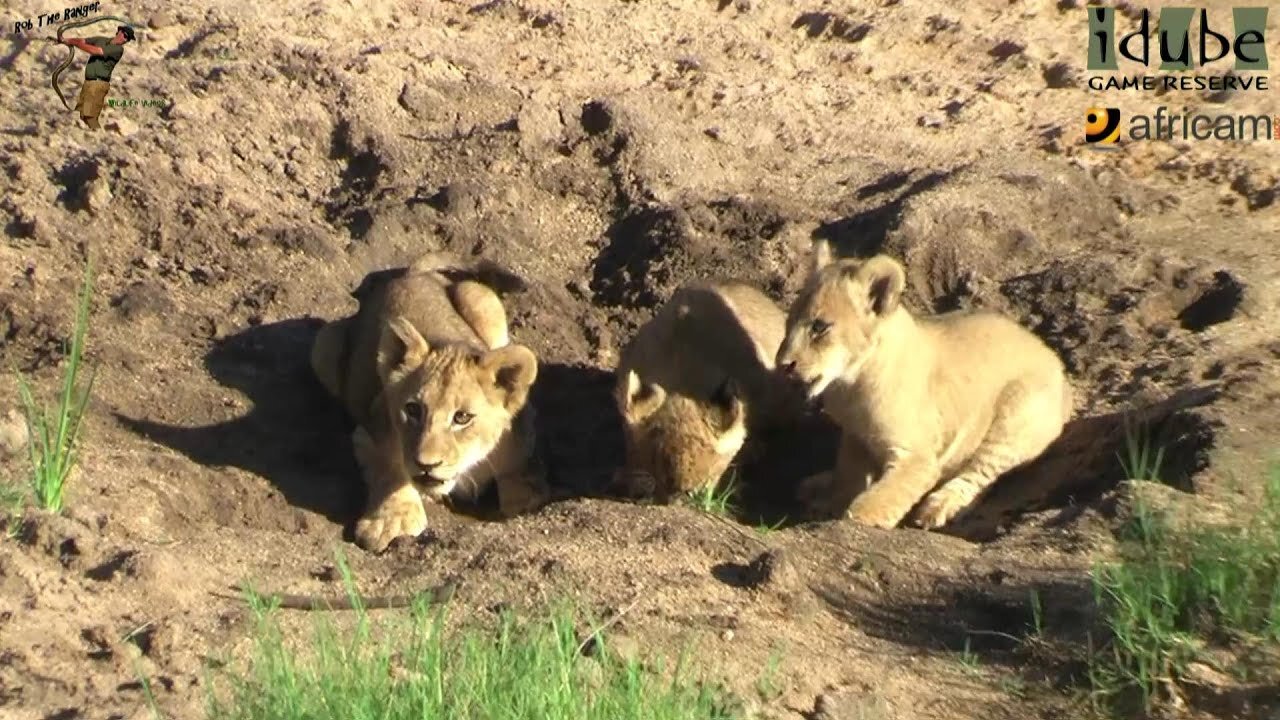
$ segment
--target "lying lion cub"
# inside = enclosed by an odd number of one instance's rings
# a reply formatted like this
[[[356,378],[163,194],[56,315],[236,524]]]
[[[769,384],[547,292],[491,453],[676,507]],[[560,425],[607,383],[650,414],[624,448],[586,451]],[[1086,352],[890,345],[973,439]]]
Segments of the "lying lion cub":
[[[1071,414],[1071,391],[1060,358],[1040,339],[1011,320],[991,313],[960,313],[916,320],[899,302],[905,285],[904,268],[884,254],[865,261],[832,259],[827,243],[818,243],[811,276],[789,312],[786,337],[776,357],[782,373],[802,384],[809,398],[821,396],[824,409],[841,427],[843,436],[826,492],[837,503],[846,502],[875,476],[879,479],[856,496],[847,510],[848,517],[882,529],[896,526],[923,498],[915,519],[924,528],[938,528],[971,506],[1000,475],[1039,456],[1060,433]]]
[[[421,492],[439,500],[464,493],[474,497],[496,480],[501,513],[509,516],[537,507],[547,496],[545,481],[533,456],[533,410],[525,402],[537,372],[537,359],[530,349],[509,343],[505,309],[487,282],[500,289],[523,289],[523,281],[490,262],[469,263],[444,254],[429,254],[406,268],[369,274],[353,294],[360,302],[356,315],[326,324],[317,335],[310,359],[316,375],[358,423],[352,441],[368,490],[367,507],[355,530],[356,542],[367,550],[379,552],[398,536],[418,536],[427,527]]]
[[[716,484],[744,443],[748,433],[798,417],[804,407],[774,372],[773,357],[785,331],[785,315],[763,292],[739,282],[699,282],[682,287],[636,335],[623,351],[616,373],[615,399],[625,425],[626,465],[619,478],[630,492],[650,494],[665,502],[675,495],[704,489]]]

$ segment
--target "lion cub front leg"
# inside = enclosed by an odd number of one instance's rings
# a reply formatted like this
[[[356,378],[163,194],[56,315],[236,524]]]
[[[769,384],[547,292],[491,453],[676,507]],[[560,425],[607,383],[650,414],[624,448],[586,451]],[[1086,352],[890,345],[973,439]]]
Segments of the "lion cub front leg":
[[[856,498],[848,509],[847,517],[863,524],[886,529],[896,527],[911,510],[940,480],[941,471],[936,458],[928,454],[910,452],[895,448],[878,480]]]
[[[501,475],[496,478],[499,508],[500,514],[505,518],[510,518],[537,510],[550,499],[550,489],[546,482],[545,474],[539,469],[531,469],[528,471]]]
[[[403,472],[381,460],[374,440],[363,427],[355,429],[352,438],[355,454],[367,487],[368,497],[364,514],[358,521],[355,528],[355,539],[360,546],[370,552],[381,552],[397,537],[406,536],[415,537],[425,531],[427,524],[425,509],[420,494]]]
[[[927,530],[942,527],[968,510],[985,494],[1001,475],[1039,456],[1061,434],[1067,412],[1063,405],[1063,392],[1060,384],[1051,383],[1033,387],[1023,382],[1014,382],[1001,394],[994,418],[981,443],[957,475],[929,494],[915,515],[916,523]]]
[[[875,462],[856,435],[843,434],[841,438],[833,470],[814,474],[801,481],[798,494],[801,505],[808,516],[816,518],[837,518],[844,514],[849,507],[852,500],[866,490],[875,474]]]

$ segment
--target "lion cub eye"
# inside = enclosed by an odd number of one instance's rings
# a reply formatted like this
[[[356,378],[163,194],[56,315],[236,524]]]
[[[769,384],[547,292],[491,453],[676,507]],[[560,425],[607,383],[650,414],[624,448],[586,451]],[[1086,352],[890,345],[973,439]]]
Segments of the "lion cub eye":
[[[404,417],[406,421],[414,425],[421,424],[423,417],[423,406],[418,401],[410,401],[403,406],[402,411]]]
[[[813,338],[816,339],[823,337],[831,327],[831,323],[821,319],[814,319],[810,326],[810,333]]]
[[[473,414],[468,412],[459,410],[452,416],[453,424],[458,427],[464,427],[470,424],[474,418]]]

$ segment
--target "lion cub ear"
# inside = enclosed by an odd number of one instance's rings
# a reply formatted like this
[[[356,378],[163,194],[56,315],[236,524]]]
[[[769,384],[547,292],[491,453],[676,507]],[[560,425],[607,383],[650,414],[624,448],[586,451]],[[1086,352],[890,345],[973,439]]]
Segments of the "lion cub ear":
[[[376,359],[378,373],[384,384],[391,384],[391,378],[398,371],[407,367],[414,367],[422,362],[430,352],[429,345],[413,325],[404,316],[394,316],[384,325],[380,336]]]
[[[900,263],[887,255],[877,255],[857,266],[853,273],[855,293],[863,296],[874,314],[881,317],[888,315],[898,308],[905,285],[905,271]]]
[[[741,387],[731,378],[726,378],[724,382],[714,391],[710,398],[710,417],[712,426],[717,433],[716,450],[723,455],[736,453],[744,441],[746,433],[746,414]]]
[[[481,356],[478,362],[478,366],[493,388],[497,390],[504,408],[513,415],[523,407],[526,402],[531,387],[536,379],[538,367],[537,359],[534,353],[526,347],[512,344],[488,352]]]
[[[656,383],[642,383],[635,370],[628,370],[625,383],[620,386],[617,398],[620,412],[626,421],[633,425],[641,422],[659,409],[666,399],[665,389]]]

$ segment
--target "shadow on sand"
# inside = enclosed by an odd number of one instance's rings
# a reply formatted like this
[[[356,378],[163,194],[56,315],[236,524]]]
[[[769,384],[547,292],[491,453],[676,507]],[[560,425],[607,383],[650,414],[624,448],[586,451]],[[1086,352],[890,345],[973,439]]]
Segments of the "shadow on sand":
[[[186,427],[115,415],[130,430],[177,451],[203,466],[239,468],[262,477],[277,487],[291,505],[322,514],[331,521],[343,524],[352,521],[364,494],[349,443],[351,424],[314,378],[308,363],[309,346],[322,321],[310,317],[254,326],[217,341],[204,358],[205,368],[219,384],[243,393],[252,405],[247,415],[206,426]]]

